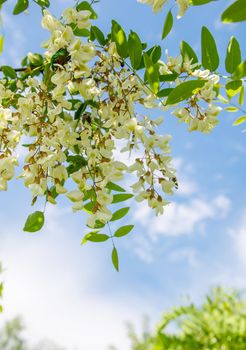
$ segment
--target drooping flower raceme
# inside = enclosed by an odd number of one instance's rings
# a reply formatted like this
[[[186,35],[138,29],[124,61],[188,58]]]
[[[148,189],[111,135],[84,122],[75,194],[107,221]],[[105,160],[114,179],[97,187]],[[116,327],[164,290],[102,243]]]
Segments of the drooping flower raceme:
[[[103,51],[98,51],[93,43],[76,38],[69,24],[74,22],[80,28],[88,27],[88,11],[77,12],[73,9],[69,9],[64,12],[63,21],[59,21],[46,10],[41,25],[50,31],[51,37],[43,44],[46,49],[42,80],[32,77],[26,79],[16,78],[14,91],[7,88],[9,81],[2,80],[1,86],[3,106],[0,111],[1,142],[0,171],[1,179],[0,185],[2,190],[7,190],[7,183],[14,175],[14,168],[19,164],[15,155],[16,147],[24,135],[29,138],[23,169],[20,176],[33,195],[33,203],[39,196],[44,196],[50,202],[55,204],[57,195],[65,194],[72,203],[72,207],[75,211],[86,209],[90,214],[87,225],[94,227],[96,222],[107,223],[113,217],[109,207],[114,200],[109,184],[122,180],[127,172],[136,174],[138,181],[132,187],[138,201],[147,200],[149,204],[158,214],[163,212],[163,208],[167,203],[160,192],[172,193],[172,188],[177,186],[174,169],[170,166],[169,145],[170,137],[158,135],[155,130],[160,121],[151,120],[145,114],[139,115],[135,110],[135,105],[148,102],[150,92],[128,68],[122,67],[122,61],[117,53],[115,43],[110,43]],[[135,149],[139,155],[130,166],[114,158],[113,153],[117,140],[123,140],[125,144],[123,151],[131,154]],[[75,184],[67,187],[66,182],[70,177]]]
[[[146,112],[151,108],[158,108],[163,111],[175,106],[173,114],[189,125],[189,130],[199,130],[207,133],[218,123],[217,118],[220,108],[213,103],[216,98],[215,88],[219,81],[219,77],[207,70],[198,69],[191,59],[167,56],[167,62],[156,59],[150,61],[143,55],[150,83],[139,76],[120,52],[119,43],[114,41],[112,35],[106,40],[97,27],[92,27],[89,40],[80,39],[90,28],[91,11],[69,8],[64,11],[61,20],[56,19],[45,9],[42,21],[42,27],[50,32],[50,38],[42,44],[46,51],[44,55],[29,53],[23,61],[24,71],[18,74],[9,66],[0,82],[0,190],[6,190],[8,181],[14,177],[15,169],[18,165],[18,148],[24,137],[26,154],[20,175],[26,187],[31,191],[34,204],[39,197],[44,197],[46,201],[56,205],[56,196],[65,195],[71,203],[73,211],[86,211],[88,215],[87,225],[95,230],[87,239],[98,240],[97,231],[111,221],[122,217],[122,212],[113,214],[112,205],[135,196],[136,201],[146,201],[156,214],[162,214],[164,208],[168,203],[167,196],[172,194],[177,185],[177,180],[171,163],[170,148],[170,135],[160,135],[157,130],[163,118],[151,119]],[[131,185],[133,194],[127,194],[119,184],[128,174],[136,176]],[[131,160],[130,164],[115,157],[115,151],[120,143],[122,153],[126,152]],[[188,78],[192,87],[191,93],[182,95],[183,86]],[[165,1],[144,1],[150,4],[157,10]],[[116,25],[116,38],[125,39],[121,27]],[[160,80],[169,87],[161,91]],[[181,90],[181,99],[176,98],[177,89]],[[100,45],[93,44],[96,37]]]

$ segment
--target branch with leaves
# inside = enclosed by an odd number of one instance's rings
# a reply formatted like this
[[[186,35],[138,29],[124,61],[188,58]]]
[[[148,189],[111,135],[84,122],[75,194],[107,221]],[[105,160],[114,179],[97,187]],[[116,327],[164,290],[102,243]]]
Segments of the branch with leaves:
[[[219,73],[220,60],[215,39],[208,28],[201,27],[201,60],[187,42],[181,41],[179,57],[163,56],[161,45],[148,47],[134,30],[127,34],[119,23],[113,20],[110,32],[106,35],[91,22],[98,18],[95,10],[87,1],[81,1],[73,8],[65,9],[60,19],[55,18],[47,10],[43,10],[42,26],[50,32],[50,39],[44,44],[45,54],[29,53],[22,61],[22,68],[15,69],[6,65],[1,67],[0,96],[0,190],[7,190],[8,182],[15,176],[15,169],[20,166],[16,150],[21,144],[27,154],[21,165],[22,171],[18,177],[23,179],[25,186],[32,192],[32,205],[41,200],[44,209],[36,211],[29,216],[24,226],[26,232],[35,232],[41,229],[45,222],[45,209],[47,203],[55,205],[59,196],[65,195],[72,204],[73,211],[86,212],[88,230],[81,243],[112,241],[112,259],[115,269],[119,270],[118,257],[115,240],[132,232],[133,224],[114,229],[115,222],[123,218],[128,212],[130,207],[120,207],[122,203],[134,197],[139,202],[146,201],[157,215],[162,214],[178,184],[170,153],[170,135],[160,135],[158,130],[163,118],[154,119],[147,115],[154,108],[169,112],[188,125],[189,131],[211,132],[218,123],[218,116],[222,110],[233,111],[244,110],[244,78],[246,74],[246,61],[242,61],[240,45],[233,36],[230,41],[225,56],[225,69],[229,75]],[[166,37],[170,31],[173,23],[170,11],[161,37]],[[116,150],[128,154],[130,162],[121,161],[114,155]],[[133,180],[129,192],[121,185],[121,181],[130,176]],[[240,124],[246,120],[243,114],[234,124]],[[17,2],[23,11],[23,0]],[[23,144],[23,137],[29,141]]]

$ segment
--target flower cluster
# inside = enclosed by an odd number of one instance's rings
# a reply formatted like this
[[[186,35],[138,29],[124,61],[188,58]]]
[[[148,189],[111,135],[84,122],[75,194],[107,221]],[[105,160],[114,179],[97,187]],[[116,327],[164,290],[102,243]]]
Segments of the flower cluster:
[[[201,88],[197,89],[196,93],[189,98],[188,102],[185,107],[179,108],[172,113],[176,116],[182,121],[189,125],[189,131],[198,130],[205,133],[209,133],[219,122],[217,118],[222,109],[221,107],[214,104],[213,102],[216,98],[216,86],[218,86],[219,80],[219,76],[215,74],[211,74],[209,70],[204,70],[198,69],[192,72],[191,71],[191,76],[198,77],[205,80],[205,84]]]
[[[222,108],[214,104],[217,96],[217,88],[219,85],[220,79],[217,74],[212,74],[209,70],[195,69],[199,64],[197,63],[193,64],[191,60],[186,59],[184,60],[181,55],[176,57],[167,56],[167,63],[163,62],[160,62],[160,74],[177,74],[178,76],[174,83],[177,86],[182,83],[185,79],[194,77],[199,79],[204,82],[202,87],[195,89],[193,94],[185,102],[185,106],[180,107],[172,112],[176,116],[178,117],[180,122],[186,122],[189,126],[189,131],[198,130],[205,133],[209,133],[218,123],[217,117]]]
[[[131,186],[138,201],[146,200],[158,215],[167,203],[162,193],[172,194],[173,188],[177,187],[175,172],[171,165],[169,142],[170,136],[156,134],[156,128],[162,119],[152,120],[144,114],[136,113],[136,105],[149,106],[153,96],[149,90],[131,70],[125,67],[117,52],[115,43],[109,42],[100,52],[92,42],[84,42],[75,36],[71,24],[83,29],[89,27],[90,12],[66,9],[60,22],[46,10],[41,25],[50,31],[51,36],[43,45],[46,49],[44,62],[41,68],[42,80],[33,75],[16,77],[10,84],[10,80],[5,78],[1,81],[0,134],[1,141],[0,160],[0,190],[7,190],[7,181],[14,177],[14,169],[18,164],[16,155],[18,145],[24,137],[29,142],[25,145],[27,152],[20,176],[32,193],[34,203],[38,197],[44,196],[48,202],[55,204],[57,195],[65,194],[72,203],[74,211],[85,210],[90,213],[87,225],[94,228],[98,223],[105,224],[112,219],[111,204],[116,202],[111,185],[123,179],[128,172],[136,174],[138,181]],[[137,155],[131,165],[114,158],[114,152],[119,139],[124,145],[121,151]],[[33,55],[29,54],[29,60]]]
[[[168,0],[138,0],[138,2],[145,4],[151,5],[154,12],[156,13],[162,10],[163,6],[167,1]],[[176,0],[178,7],[178,13],[177,18],[181,18],[185,13],[190,5],[190,0]]]
[[[124,30],[115,22],[112,33],[106,39],[97,27],[90,28],[91,13],[89,3],[86,9],[70,8],[65,10],[60,20],[54,17],[45,9],[41,25],[50,32],[50,38],[42,44],[46,51],[44,55],[29,53],[23,62],[25,67],[17,72],[10,67],[3,69],[4,76],[0,81],[0,190],[7,190],[7,183],[15,176],[15,169],[21,162],[17,157],[21,143],[25,148],[26,152],[20,176],[32,194],[32,205],[40,197],[55,205],[58,195],[65,195],[71,202],[73,211],[85,210],[88,214],[87,226],[94,229],[101,228],[116,217],[112,210],[112,205],[135,196],[136,201],[146,201],[156,214],[162,214],[168,198],[178,186],[175,171],[172,166],[169,145],[170,135],[161,135],[156,131],[163,118],[152,119],[147,114],[147,109],[158,108],[164,111],[182,103],[173,113],[179,120],[189,124],[189,131],[198,130],[208,133],[218,123],[217,117],[221,109],[213,103],[216,98],[219,77],[208,70],[202,70],[192,58],[167,56],[166,62],[160,60],[161,55],[156,47],[142,53],[142,44],[138,36],[131,31],[131,40],[136,40],[139,56],[127,47]],[[133,180],[131,187],[133,194],[127,194],[119,184],[126,176]],[[38,226],[30,227],[30,219],[27,225],[32,231],[43,225],[43,213],[37,212],[36,217],[39,222]],[[125,161],[125,157],[115,156],[116,150],[129,155],[130,161]],[[165,1],[144,1],[154,5],[157,10]],[[146,68],[145,77],[137,75],[137,69]],[[186,83],[190,84],[188,93],[182,86]],[[81,32],[89,36],[87,40],[81,38]],[[94,45],[93,36],[97,39],[100,45]],[[129,65],[128,55],[133,66]],[[161,91],[165,83],[167,88]]]

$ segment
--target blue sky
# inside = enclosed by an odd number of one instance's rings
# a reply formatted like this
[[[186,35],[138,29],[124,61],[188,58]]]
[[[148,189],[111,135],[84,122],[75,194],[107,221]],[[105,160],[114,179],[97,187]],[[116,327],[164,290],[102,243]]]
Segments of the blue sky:
[[[143,315],[148,314],[153,324],[158,321],[162,311],[175,304],[181,303],[188,294],[196,302],[214,286],[220,284],[242,289],[246,287],[246,190],[245,181],[246,159],[246,134],[242,132],[245,127],[231,127],[236,114],[221,112],[220,123],[210,135],[188,132],[186,126],[178,123],[171,113],[163,113],[165,120],[161,132],[173,134],[172,151],[180,183],[180,190],[171,198],[172,202],[161,217],[156,218],[145,205],[132,202],[133,207],[130,219],[135,225],[135,230],[128,236],[118,241],[120,260],[120,273],[114,272],[110,259],[110,246],[106,244],[79,246],[85,230],[83,214],[72,214],[68,201],[62,200],[57,207],[48,207],[45,229],[34,235],[22,232],[22,226],[28,214],[33,210],[30,206],[30,195],[20,180],[11,182],[8,193],[0,193],[0,259],[5,267],[5,319],[20,313],[23,317],[28,329],[26,336],[31,342],[47,336],[70,349],[89,350],[105,350],[110,343],[118,346],[119,350],[128,350],[124,321],[134,321],[139,329]],[[190,9],[182,20],[175,20],[174,29],[169,37],[160,44],[164,52],[167,47],[171,55],[178,54],[180,40],[186,40],[200,51],[200,26],[205,25],[214,33],[222,57],[231,34],[235,35],[241,44],[243,55],[245,59],[244,37],[246,25],[222,25],[219,20],[220,13],[231,1],[219,0],[215,3]],[[142,39],[151,44],[157,43],[160,37],[164,18],[171,5],[167,5],[161,13],[154,15],[149,6],[140,4],[133,0],[102,0],[95,6],[99,15],[98,26],[109,32],[111,19],[116,19],[127,30],[133,29],[139,33]],[[19,59],[29,51],[40,51],[39,45],[49,34],[40,28],[40,16],[36,6],[31,6],[30,13],[14,17],[10,14],[11,2],[4,7],[3,22],[5,34],[5,48],[0,64],[18,65]],[[66,0],[53,0],[51,10],[58,15],[73,2]],[[160,116],[160,111],[153,111],[153,117]]]

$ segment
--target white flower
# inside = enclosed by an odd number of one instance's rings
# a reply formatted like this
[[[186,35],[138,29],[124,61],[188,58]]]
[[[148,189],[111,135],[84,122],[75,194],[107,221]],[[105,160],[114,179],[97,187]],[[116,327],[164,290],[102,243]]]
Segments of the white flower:
[[[12,179],[14,175],[15,167],[16,166],[18,165],[18,162],[16,158],[12,156],[11,156],[4,158],[0,158],[0,178],[2,178],[5,180],[10,180]]]
[[[74,23],[76,23],[77,19],[77,15],[78,13],[74,8],[68,7],[70,8],[67,8],[63,11],[62,16],[65,20],[67,24]]]
[[[154,0],[152,7],[153,11],[156,13],[160,11],[161,11],[161,10],[163,6],[167,1],[168,0]]]
[[[112,212],[108,209],[105,207],[101,208],[100,207],[100,211],[99,209],[95,214],[96,219],[104,223],[107,223],[112,217]]]
[[[188,8],[190,4],[190,0],[176,0],[179,8],[179,11],[177,17],[178,19],[182,17],[184,15]]]
[[[47,29],[52,32],[56,30],[60,30],[62,27],[61,23],[55,18],[52,16],[48,10],[44,10],[43,13],[44,15],[42,19],[42,27],[46,29]]]
[[[138,2],[145,4],[151,5],[153,10],[155,13],[160,11],[162,8],[164,4],[167,0],[138,0]]]
[[[66,194],[67,198],[69,199],[73,202],[81,202],[83,200],[84,196],[85,195],[81,192],[77,190],[73,191],[71,191]]]
[[[56,85],[62,85],[67,82],[70,78],[70,73],[69,73],[64,70],[59,70],[52,76],[51,81]]]
[[[112,193],[111,195],[107,190],[104,190],[97,192],[97,202],[101,205],[105,206],[112,203],[113,197]]]
[[[78,211],[83,210],[84,204],[84,202],[82,201],[76,201],[72,207],[73,212],[74,212]]]
[[[203,79],[207,79],[210,74],[210,72],[207,68],[207,70],[204,70],[198,69],[194,71],[190,74],[196,77],[202,78]]]
[[[57,184],[55,185],[56,191],[58,194],[63,194],[67,192],[67,189],[61,185],[59,184]]]
[[[63,165],[59,165],[51,169],[51,174],[50,174],[53,178],[57,179],[61,182],[65,180],[67,180],[68,176],[67,170],[65,166]]]
[[[77,17],[77,24],[79,29],[87,28],[92,24],[89,21],[90,15],[91,17],[91,12],[87,10],[82,10],[84,11],[79,11]]]
[[[12,111],[10,109],[6,108],[0,107],[0,130],[6,128],[8,124],[8,122],[12,120]]]
[[[36,196],[40,196],[44,195],[44,193],[46,189],[44,188],[39,184],[34,183],[34,184],[29,185],[29,189],[30,189],[33,196],[33,197]]]

